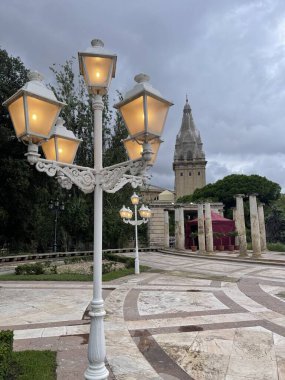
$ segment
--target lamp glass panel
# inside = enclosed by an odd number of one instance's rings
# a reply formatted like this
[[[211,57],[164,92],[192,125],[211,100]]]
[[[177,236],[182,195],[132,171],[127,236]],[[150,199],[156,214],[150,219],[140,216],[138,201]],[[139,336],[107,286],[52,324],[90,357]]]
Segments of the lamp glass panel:
[[[40,100],[40,99],[29,96],[27,97],[29,128],[28,132],[32,135],[33,134],[49,137],[52,128],[56,117],[59,111],[59,106],[54,104],[47,101]]]
[[[154,98],[150,96],[147,96],[148,121],[148,132],[154,134],[158,136],[161,136],[164,126],[169,107],[169,105],[168,104]]]
[[[142,156],[141,154],[143,150],[143,146],[139,144],[134,140],[126,140],[128,141],[124,141],[124,145],[130,159],[131,160],[136,160],[141,158]]]
[[[80,141],[76,141],[63,138],[59,137],[56,137],[57,161],[70,164],[74,163],[73,162],[78,148],[79,142]]]
[[[8,106],[8,108],[13,124],[16,134],[17,138],[18,137],[25,133],[25,117],[24,106],[23,97],[20,97]]]
[[[85,81],[89,86],[102,87],[108,87],[109,81],[110,80],[113,61],[111,58],[99,57],[87,56],[83,56],[83,58],[88,75],[88,78],[84,72]]]
[[[131,201],[133,205],[137,205],[139,202],[139,197],[135,195],[134,197],[134,194],[131,198]]]
[[[123,117],[130,135],[134,135],[138,133],[144,132],[144,115],[143,100],[143,96],[140,96],[140,97],[126,104],[120,108]]]
[[[55,141],[55,139],[53,136],[51,139],[41,145],[45,156],[47,160],[51,160],[55,161],[56,159]]]
[[[145,209],[140,209],[139,211],[141,218],[147,218],[148,216],[148,211]]]

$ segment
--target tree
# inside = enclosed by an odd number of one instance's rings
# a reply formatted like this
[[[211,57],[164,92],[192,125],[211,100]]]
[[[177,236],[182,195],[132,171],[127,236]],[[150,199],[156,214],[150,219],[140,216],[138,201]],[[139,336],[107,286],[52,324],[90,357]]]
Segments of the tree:
[[[258,175],[243,175],[233,174],[228,176],[227,176],[213,184],[209,184],[200,189],[196,189],[190,198],[184,197],[177,200],[179,202],[189,199],[193,202],[200,200],[209,200],[223,202],[225,205],[226,209],[235,206],[235,202],[234,195],[239,193],[244,194],[258,193],[258,199],[265,204],[269,204],[270,201],[277,200],[280,196],[281,187],[278,184]]]

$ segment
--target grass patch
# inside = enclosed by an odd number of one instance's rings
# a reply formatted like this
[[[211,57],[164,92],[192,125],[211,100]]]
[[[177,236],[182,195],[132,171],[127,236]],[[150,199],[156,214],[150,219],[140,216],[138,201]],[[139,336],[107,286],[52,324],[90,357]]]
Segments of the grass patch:
[[[80,281],[85,282],[83,281],[89,282],[93,280],[93,274],[63,273],[61,274],[50,274],[28,275],[22,275],[10,274],[0,275],[0,281]],[[126,268],[104,274],[102,277],[103,281],[109,281],[125,276],[129,275],[134,274],[134,268]],[[142,272],[146,271],[150,268],[146,266],[140,266],[141,273]]]
[[[17,368],[15,379],[20,380],[56,380],[56,352],[50,351],[31,351],[27,351],[17,352],[13,352],[12,357],[15,364],[15,369]]]

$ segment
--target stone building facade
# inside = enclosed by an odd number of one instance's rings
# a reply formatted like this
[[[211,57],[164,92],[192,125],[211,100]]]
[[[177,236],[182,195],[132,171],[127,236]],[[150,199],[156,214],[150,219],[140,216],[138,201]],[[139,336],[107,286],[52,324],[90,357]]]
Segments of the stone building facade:
[[[196,129],[192,114],[191,108],[186,97],[186,103],[183,110],[183,115],[181,127],[176,139],[173,167],[175,174],[175,187],[176,199],[182,196],[191,194],[198,188],[203,188],[206,184],[206,166],[207,162],[205,159],[205,154],[203,150],[203,145],[201,139],[200,132]]]

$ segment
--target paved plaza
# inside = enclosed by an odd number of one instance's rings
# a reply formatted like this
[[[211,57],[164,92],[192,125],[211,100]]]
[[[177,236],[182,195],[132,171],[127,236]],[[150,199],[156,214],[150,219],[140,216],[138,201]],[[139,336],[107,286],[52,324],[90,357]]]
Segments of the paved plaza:
[[[153,271],[123,278],[104,284],[104,296],[107,315],[105,319],[107,358],[111,379],[127,380],[148,379],[243,380],[285,380],[285,267],[211,260],[147,252],[140,254],[141,263],[152,267]],[[0,282],[1,302],[0,328],[13,328],[15,336],[14,350],[37,349],[49,349],[58,351],[58,380],[82,379],[87,363],[87,348],[89,327],[88,306],[92,293],[92,283],[34,282]]]

